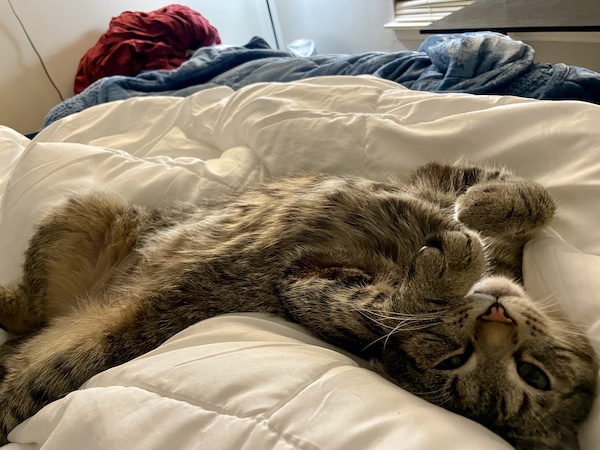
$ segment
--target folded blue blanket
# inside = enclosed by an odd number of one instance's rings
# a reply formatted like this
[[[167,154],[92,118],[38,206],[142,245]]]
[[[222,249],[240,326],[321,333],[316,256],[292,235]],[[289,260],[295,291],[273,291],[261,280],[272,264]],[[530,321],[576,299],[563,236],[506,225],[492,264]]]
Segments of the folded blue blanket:
[[[355,55],[318,55],[305,58],[292,57],[288,53],[271,49],[262,38],[253,38],[247,45],[240,47],[204,47],[195,52],[192,57],[177,69],[145,72],[134,77],[112,76],[98,80],[81,93],[64,101],[52,109],[46,117],[44,126],[66,116],[98,104],[138,96],[160,95],[187,96],[197,91],[217,86],[228,86],[235,90],[257,82],[287,82],[312,77],[331,75],[372,75],[396,82],[410,89],[437,92],[458,92],[478,94],[500,94],[542,99],[570,99],[587,101],[600,104],[600,74],[580,67],[534,63],[534,51],[530,46],[500,34],[489,32],[478,32],[453,35],[434,35],[427,38],[417,52],[407,51],[393,53],[372,52]]]

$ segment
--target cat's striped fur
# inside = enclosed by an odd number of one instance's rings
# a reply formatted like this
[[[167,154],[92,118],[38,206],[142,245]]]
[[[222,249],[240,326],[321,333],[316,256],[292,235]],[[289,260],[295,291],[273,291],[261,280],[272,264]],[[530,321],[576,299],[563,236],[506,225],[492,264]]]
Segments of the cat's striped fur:
[[[275,180],[195,206],[179,204],[153,210],[132,205],[112,193],[93,193],[69,198],[39,223],[26,254],[23,280],[18,286],[0,289],[0,325],[19,336],[0,350],[0,443],[13,427],[48,403],[77,388],[94,374],[143,354],[195,322],[228,312],[264,312],[298,322],[321,338],[372,361],[372,367],[401,386],[430,401],[478,421],[522,449],[576,448],[576,430],[588,413],[595,392],[597,367],[589,342],[535,306],[515,281],[520,281],[522,247],[531,234],[549,221],[556,206],[542,186],[516,177],[507,170],[465,165],[449,166],[432,163],[416,171],[408,183],[382,183],[351,177],[304,175]]]

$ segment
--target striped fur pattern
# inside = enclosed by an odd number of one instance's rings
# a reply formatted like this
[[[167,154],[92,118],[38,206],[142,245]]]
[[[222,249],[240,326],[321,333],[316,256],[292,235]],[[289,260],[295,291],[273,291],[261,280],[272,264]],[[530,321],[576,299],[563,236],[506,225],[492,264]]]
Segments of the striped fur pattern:
[[[482,423],[520,449],[577,448],[575,431],[588,414],[594,396],[597,364],[588,340],[532,302],[520,286],[522,245],[553,216],[555,204],[541,185],[518,178],[505,169],[462,164],[451,166],[433,163],[418,169],[407,183],[373,181],[352,177],[303,175],[271,181],[197,205],[178,204],[150,210],[128,203],[114,193],[96,192],[68,198],[39,224],[26,253],[23,282],[14,287],[0,288],[0,325],[18,336],[0,349],[0,442],[5,443],[12,428],[50,402],[78,388],[91,376],[149,351],[188,326],[218,314],[236,312],[263,312],[297,322],[319,337],[371,361],[369,366],[404,388],[429,401]]]

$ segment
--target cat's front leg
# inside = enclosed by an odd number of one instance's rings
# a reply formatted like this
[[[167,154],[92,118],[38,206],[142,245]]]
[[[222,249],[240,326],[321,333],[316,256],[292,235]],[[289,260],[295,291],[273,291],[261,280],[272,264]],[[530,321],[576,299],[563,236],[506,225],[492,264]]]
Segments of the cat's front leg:
[[[480,279],[486,268],[486,262],[482,243],[477,234],[469,230],[460,230],[444,231],[429,237],[414,257],[408,271],[408,280],[405,289],[409,294],[413,293],[417,296],[428,299],[446,299],[464,297],[475,283]]]
[[[481,233],[486,236],[494,237],[527,236],[547,224],[554,214],[556,207],[554,201],[546,189],[541,185],[532,181],[522,179],[514,181],[495,181],[478,184],[470,187],[464,195],[458,197],[456,204],[456,216],[459,221],[468,227]]]

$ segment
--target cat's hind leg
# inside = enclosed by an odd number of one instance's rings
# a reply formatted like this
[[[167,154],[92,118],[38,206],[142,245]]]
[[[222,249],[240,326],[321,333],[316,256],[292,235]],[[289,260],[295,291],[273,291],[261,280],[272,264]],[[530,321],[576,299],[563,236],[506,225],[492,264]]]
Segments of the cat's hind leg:
[[[105,192],[97,192],[84,195],[72,196],[48,214],[37,227],[28,247],[23,268],[24,274],[22,282],[13,288],[0,287],[0,326],[13,334],[27,333],[38,330],[47,323],[50,318],[64,314],[101,291],[115,274],[115,270],[131,252],[139,237],[145,213],[117,195]]]

